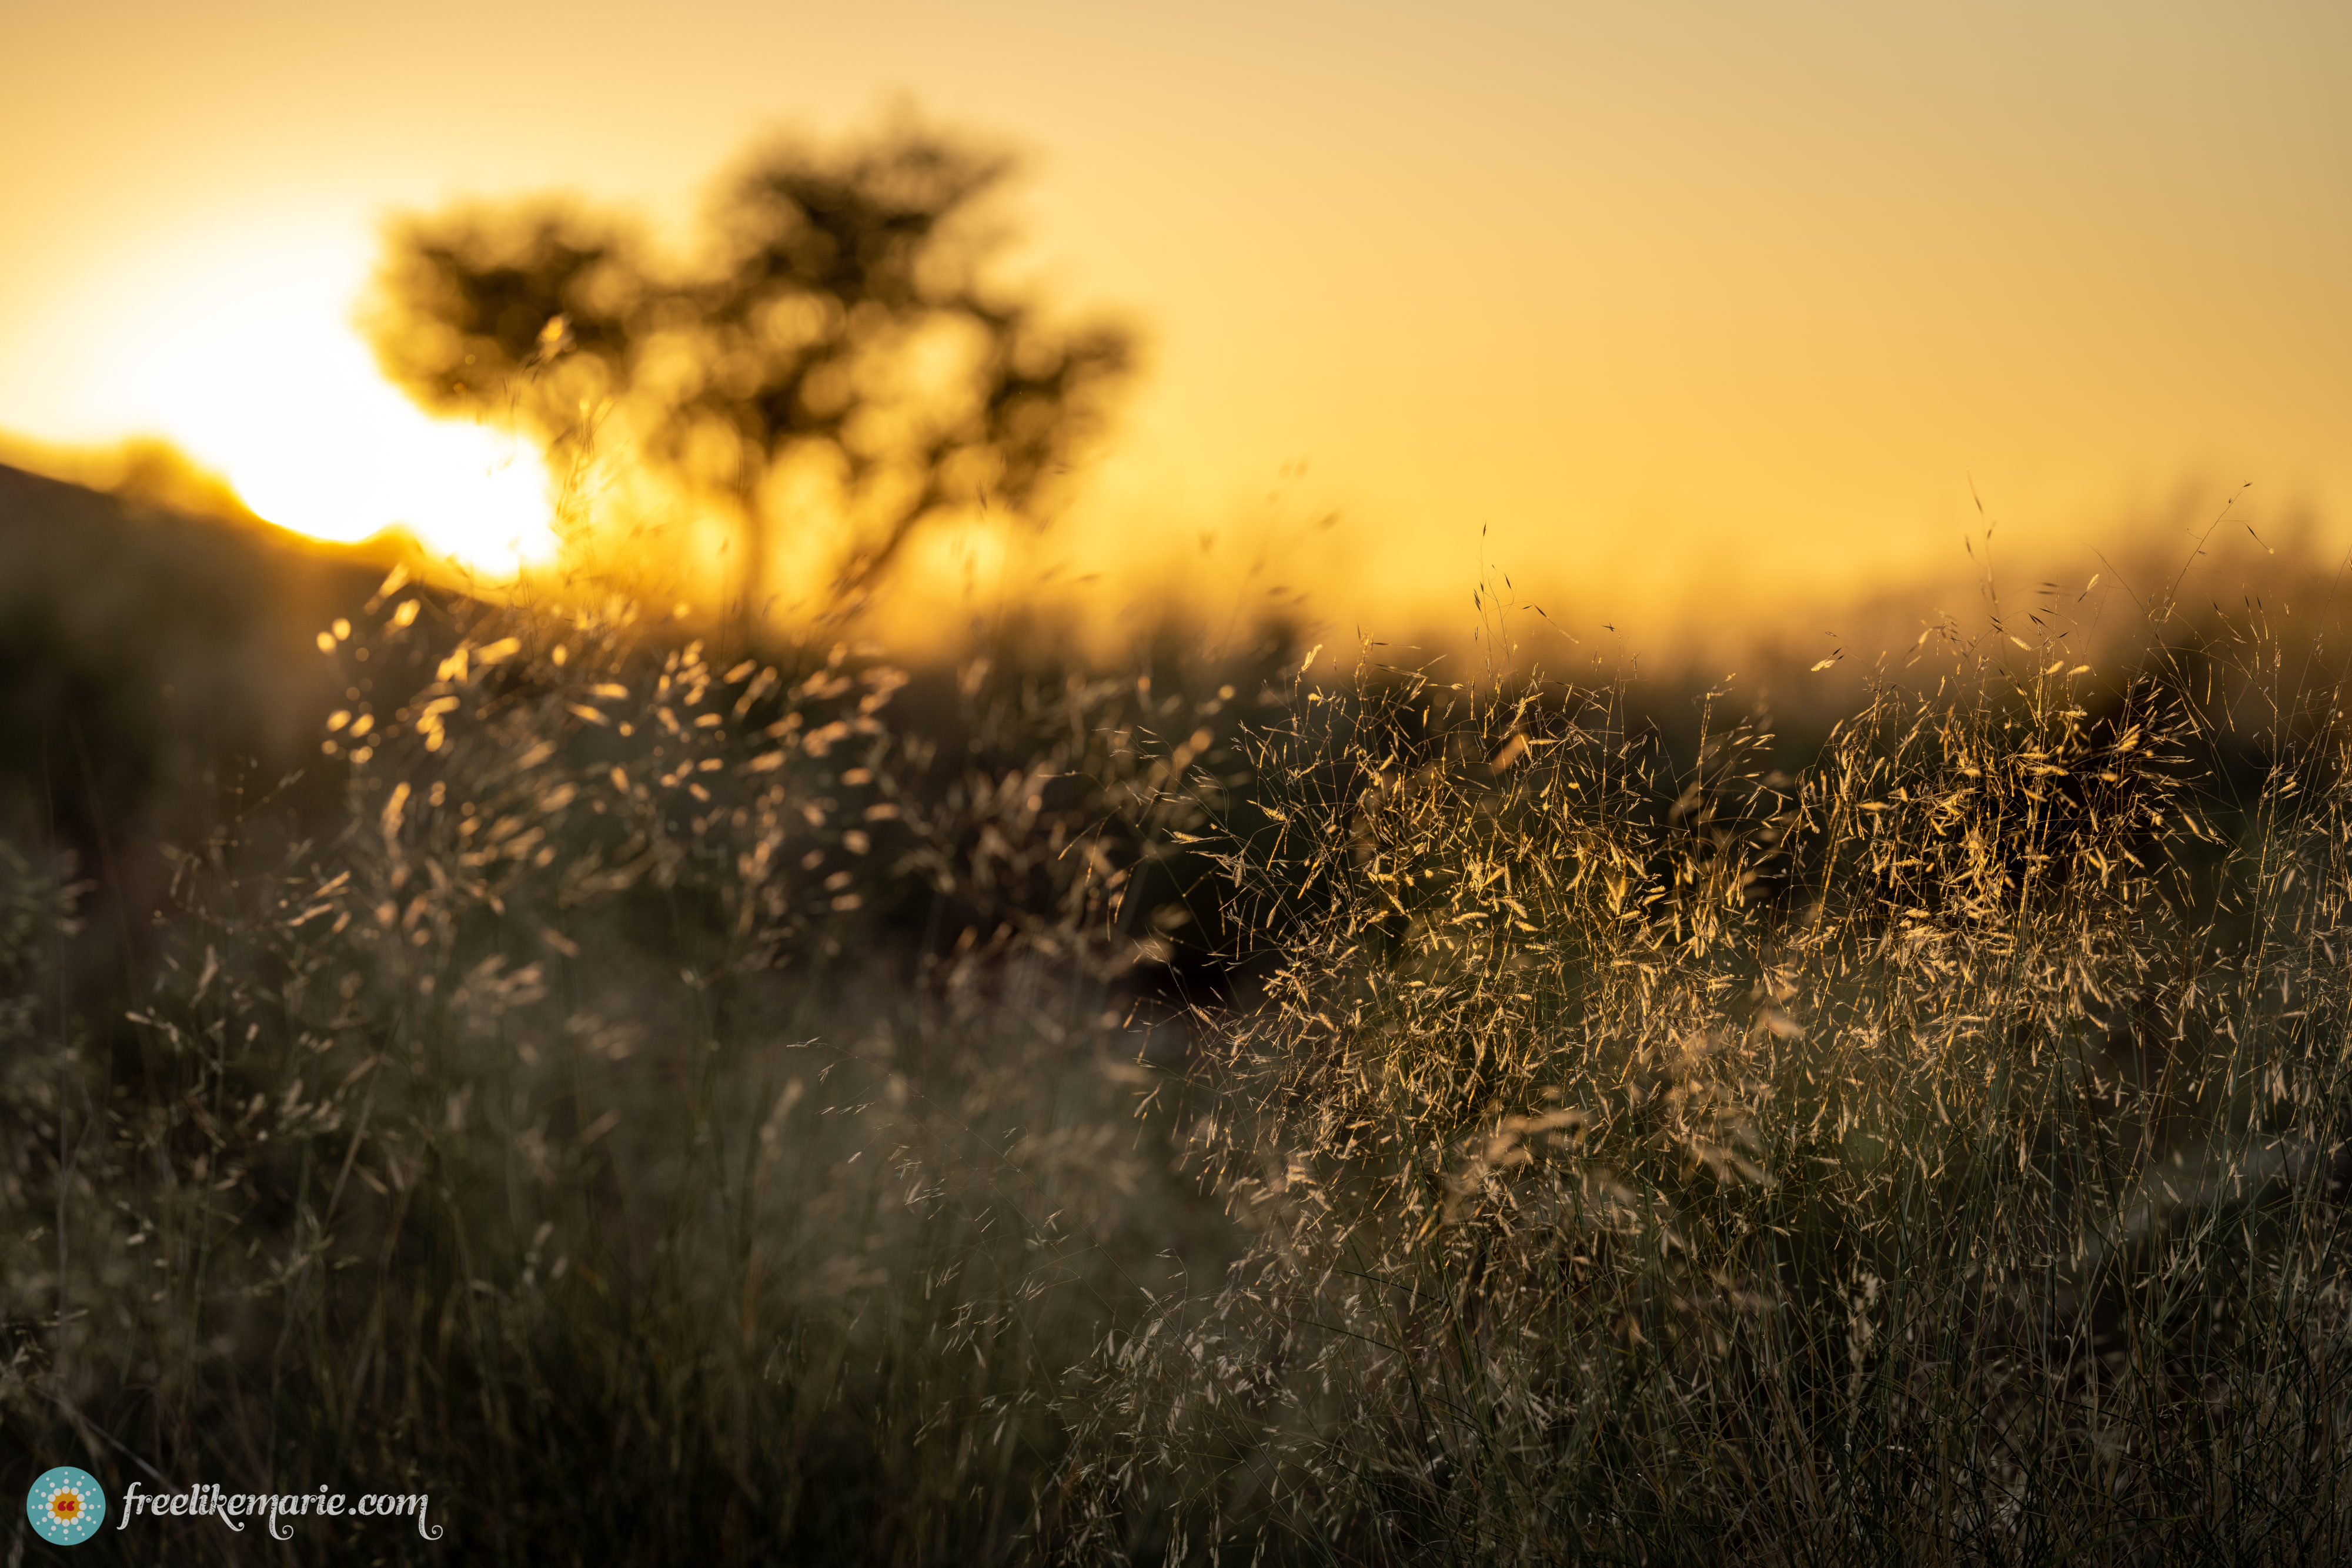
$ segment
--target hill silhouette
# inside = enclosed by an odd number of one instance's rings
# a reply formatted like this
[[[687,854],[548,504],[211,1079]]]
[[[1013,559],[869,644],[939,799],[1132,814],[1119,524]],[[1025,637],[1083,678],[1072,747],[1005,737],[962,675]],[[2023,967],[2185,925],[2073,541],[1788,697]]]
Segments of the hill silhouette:
[[[335,783],[314,768],[320,721],[344,692],[316,643],[320,629],[356,612],[384,578],[390,552],[321,545],[257,521],[174,507],[0,466],[0,835],[91,883],[76,968],[81,984],[99,983],[137,961],[168,888],[167,844],[192,849],[268,797],[305,816],[331,797]]]

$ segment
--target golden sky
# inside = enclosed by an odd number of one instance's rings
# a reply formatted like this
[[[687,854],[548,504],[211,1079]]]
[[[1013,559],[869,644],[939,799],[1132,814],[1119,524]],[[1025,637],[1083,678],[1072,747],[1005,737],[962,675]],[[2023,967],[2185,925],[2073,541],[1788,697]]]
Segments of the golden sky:
[[[377,382],[348,319],[386,209],[560,187],[685,219],[708,181],[776,126],[851,131],[900,101],[1027,152],[1020,266],[1075,307],[1120,307],[1147,332],[1150,370],[1060,540],[1081,566],[1182,544],[1208,595],[1229,591],[1265,540],[1328,614],[1360,621],[1465,601],[1484,565],[1509,570],[1522,592],[1649,601],[1694,582],[1759,596],[1953,562],[1977,493],[2011,537],[2103,538],[2185,494],[2216,505],[2244,480],[2256,519],[2307,511],[2352,539],[2352,16],[2341,0],[2008,4],[509,4],[420,0],[396,6],[16,0],[1,10],[0,430],[59,441],[159,430],[227,473],[265,517],[311,531],[357,537],[396,517],[488,560],[538,514],[532,459],[480,430],[427,426]]]

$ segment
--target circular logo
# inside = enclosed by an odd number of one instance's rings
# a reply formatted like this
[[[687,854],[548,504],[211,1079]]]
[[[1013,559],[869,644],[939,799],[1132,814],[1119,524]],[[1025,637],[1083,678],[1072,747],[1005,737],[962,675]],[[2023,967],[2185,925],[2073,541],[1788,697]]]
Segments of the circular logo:
[[[106,1498],[100,1484],[86,1471],[71,1466],[50,1469],[37,1479],[27,1494],[26,1513],[36,1533],[50,1543],[70,1545],[80,1543],[97,1531],[106,1513]]]

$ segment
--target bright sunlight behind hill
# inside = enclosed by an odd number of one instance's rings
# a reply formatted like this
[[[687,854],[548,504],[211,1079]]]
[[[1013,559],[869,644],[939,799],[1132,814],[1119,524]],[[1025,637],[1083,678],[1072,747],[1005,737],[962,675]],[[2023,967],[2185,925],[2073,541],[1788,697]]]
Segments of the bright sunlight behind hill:
[[[148,366],[214,361],[246,335],[182,270],[207,246],[259,305],[335,329],[371,271],[383,214],[551,190],[646,212],[657,235],[688,235],[709,180],[761,135],[854,131],[897,99],[1004,142],[1027,163],[1005,217],[1029,246],[1010,264],[1055,298],[1116,305],[1146,332],[1146,371],[1056,538],[1119,595],[1231,601],[1267,542],[1265,571],[1340,621],[1452,622],[1460,582],[1496,562],[1554,611],[1589,602],[1601,622],[1685,602],[1718,624],[1805,596],[1969,570],[1958,542],[1986,511],[2088,577],[2083,546],[2161,533],[2249,481],[2252,521],[2352,538],[2352,7],[2320,0],[2126,7],[2107,0],[1920,6],[1705,0],[1692,6],[1289,5],[792,6],[688,0],[649,27],[642,6],[180,5],[14,5],[0,134],[17,148],[0,263],[0,431],[50,443],[174,435],[298,527],[354,528],[419,506],[408,485],[473,486],[492,455],[466,445],[428,462],[384,426],[331,456],[364,403],[353,382],[269,383],[307,446],[283,458],[248,449],[269,415],[245,402],[219,433],[209,384],[141,419]],[[368,471],[371,502],[322,517],[272,487],[281,463]],[[111,390],[63,430],[58,382]],[[512,524],[449,521],[440,537],[505,538]],[[155,283],[206,318],[183,329]]]
[[[370,256],[355,245],[348,256],[311,227],[294,233],[251,232],[162,256],[142,253],[85,284],[85,298],[60,315],[101,322],[101,340],[47,361],[62,367],[54,411],[57,436],[100,440],[137,429],[156,432],[226,477],[252,510],[274,524],[323,539],[353,543],[390,528],[406,528],[428,551],[489,578],[503,578],[554,553],[548,478],[541,455],[530,444],[483,425],[431,419],[384,381],[349,317]]]

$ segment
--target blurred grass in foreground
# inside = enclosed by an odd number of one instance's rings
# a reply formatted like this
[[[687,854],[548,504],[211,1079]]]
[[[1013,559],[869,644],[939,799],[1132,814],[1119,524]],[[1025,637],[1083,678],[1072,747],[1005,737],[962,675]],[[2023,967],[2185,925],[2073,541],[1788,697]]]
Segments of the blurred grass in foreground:
[[[2314,1562],[2346,1549],[2347,1305],[2347,739],[2328,649],[2252,608],[2189,628],[2165,598],[2091,669],[2051,615],[1928,636],[1801,758],[1719,694],[1681,731],[1652,723],[1628,685],[1302,664],[1280,648],[1107,676],[1034,653],[908,674],[846,647],[714,662],[614,601],[488,607],[387,584],[324,658],[370,657],[371,695],[336,709],[317,742],[350,781],[340,807],[288,816],[266,799],[170,856],[173,913],[121,996],[59,988],[79,874],[37,841],[0,853],[1,1447],[127,1483],[430,1491],[455,1533],[433,1549],[395,1530],[310,1526],[305,1558],[494,1561]],[[175,1561],[241,1561],[247,1540],[200,1522],[171,1533]]]

